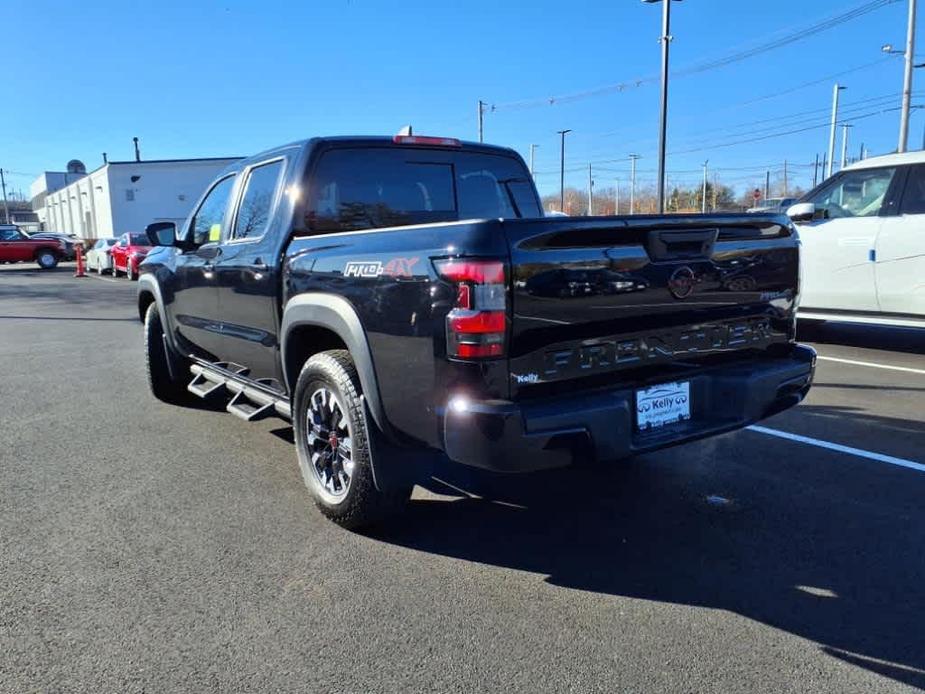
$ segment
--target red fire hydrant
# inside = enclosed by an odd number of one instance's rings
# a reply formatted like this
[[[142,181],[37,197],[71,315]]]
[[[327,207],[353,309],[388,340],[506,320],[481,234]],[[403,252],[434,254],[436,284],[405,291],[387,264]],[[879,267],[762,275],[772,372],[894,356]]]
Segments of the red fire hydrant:
[[[82,278],[87,276],[85,272],[83,252],[83,244],[78,242],[75,246],[75,250],[77,267],[74,277],[77,278]]]

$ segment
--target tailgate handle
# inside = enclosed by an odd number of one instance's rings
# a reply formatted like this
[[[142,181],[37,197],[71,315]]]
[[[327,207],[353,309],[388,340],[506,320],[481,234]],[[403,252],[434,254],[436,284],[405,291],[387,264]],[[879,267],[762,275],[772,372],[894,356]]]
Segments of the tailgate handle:
[[[647,250],[652,260],[691,259],[710,259],[718,233],[718,229],[707,229],[703,230],[665,231],[651,231],[648,236]]]

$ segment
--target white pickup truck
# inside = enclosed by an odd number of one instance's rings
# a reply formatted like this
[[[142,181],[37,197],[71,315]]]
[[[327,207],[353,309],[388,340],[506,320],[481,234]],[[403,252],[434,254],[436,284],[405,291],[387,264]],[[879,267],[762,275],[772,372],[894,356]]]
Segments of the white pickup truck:
[[[825,181],[788,209],[787,213],[798,227],[802,243],[802,298],[798,318],[920,327],[925,327],[925,152],[919,151],[871,158],[852,164]]]

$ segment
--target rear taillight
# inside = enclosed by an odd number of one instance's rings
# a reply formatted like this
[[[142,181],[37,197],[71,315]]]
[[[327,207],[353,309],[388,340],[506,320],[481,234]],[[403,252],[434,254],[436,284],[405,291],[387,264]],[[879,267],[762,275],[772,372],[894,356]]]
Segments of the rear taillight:
[[[507,319],[504,263],[494,260],[470,259],[449,259],[435,261],[435,266],[440,276],[456,286],[454,306],[446,318],[448,356],[462,358],[487,358],[504,356]]]

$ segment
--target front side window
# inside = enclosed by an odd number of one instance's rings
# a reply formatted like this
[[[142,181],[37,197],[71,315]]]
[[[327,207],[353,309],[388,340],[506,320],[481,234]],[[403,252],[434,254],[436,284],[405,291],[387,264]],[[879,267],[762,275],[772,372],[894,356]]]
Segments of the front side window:
[[[234,176],[227,176],[214,185],[200,205],[193,218],[190,226],[193,244],[198,247],[208,242],[218,242],[221,237],[222,226],[232,189]]]
[[[919,165],[913,167],[909,173],[902,199],[901,208],[901,214],[925,214],[925,166]]]
[[[244,192],[235,222],[232,236],[237,239],[262,236],[269,222],[271,210],[283,168],[283,159],[252,168],[248,176]]]
[[[0,229],[0,240],[5,241],[13,241],[21,239],[19,232],[14,229]]]
[[[822,211],[825,218],[864,217],[878,216],[895,173],[895,168],[881,168],[845,172],[807,201],[815,204],[817,211]]]
[[[516,160],[509,157],[479,153],[413,149],[334,149],[323,155],[310,182],[306,216],[307,227],[317,233],[454,221],[462,219],[532,217],[543,216],[525,170]]]

